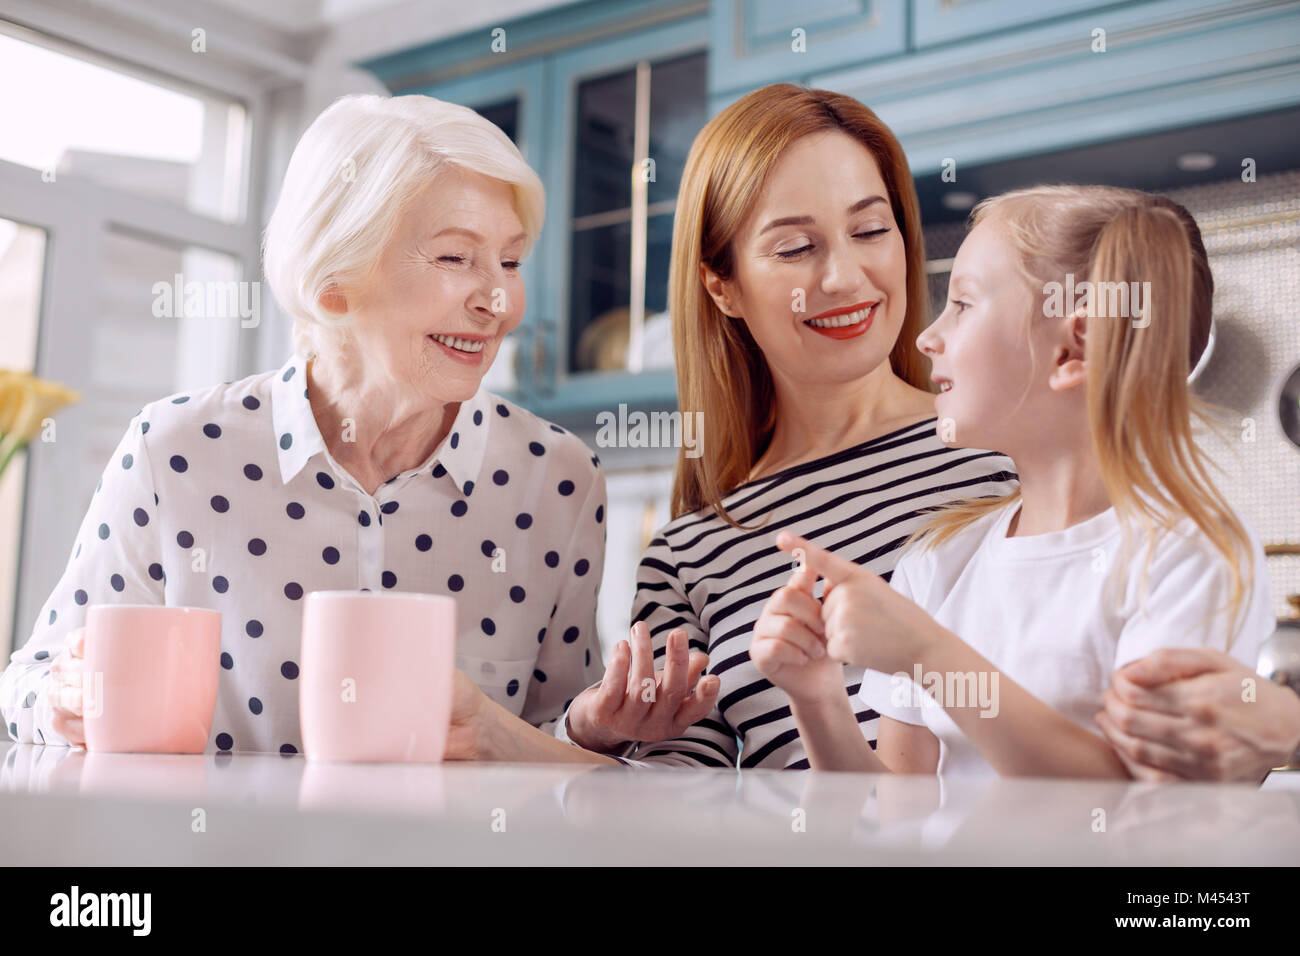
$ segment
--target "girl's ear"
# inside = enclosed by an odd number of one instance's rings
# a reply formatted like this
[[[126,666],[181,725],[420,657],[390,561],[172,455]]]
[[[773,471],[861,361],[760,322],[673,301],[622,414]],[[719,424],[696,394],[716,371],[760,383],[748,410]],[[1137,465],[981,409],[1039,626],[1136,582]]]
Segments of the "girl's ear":
[[[1054,364],[1048,386],[1057,392],[1084,385],[1087,379],[1086,338],[1088,315],[1086,306],[1080,306],[1074,313],[1063,320],[1062,329],[1062,340],[1056,350]]]
[[[700,262],[700,278],[707,292],[721,311],[732,318],[741,318],[740,313],[734,301],[728,293],[727,284],[712,270],[705,263]]]

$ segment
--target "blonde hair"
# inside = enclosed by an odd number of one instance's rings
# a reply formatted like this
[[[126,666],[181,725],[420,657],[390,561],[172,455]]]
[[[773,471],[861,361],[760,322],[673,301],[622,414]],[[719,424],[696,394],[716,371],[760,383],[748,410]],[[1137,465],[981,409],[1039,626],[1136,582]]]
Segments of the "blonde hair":
[[[708,410],[708,437],[698,458],[679,451],[671,497],[674,518],[708,506],[729,525],[741,527],[724,509],[721,498],[743,483],[771,436],[777,419],[773,379],[764,355],[742,320],[725,315],[708,294],[700,275],[701,262],[725,280],[734,272],[733,240],[757,203],[767,179],[787,148],[805,135],[840,130],[870,150],[880,170],[905,247],[907,307],[901,331],[888,359],[895,374],[917,388],[930,390],[924,359],[912,346],[930,314],[918,200],[904,151],[890,130],[869,108],[847,95],[782,83],[752,91],[713,117],[697,136],[687,158],[677,199],[669,276],[669,301],[678,385],[678,407],[684,413]]]
[[[391,238],[409,202],[448,164],[471,170],[514,186],[515,207],[526,233],[525,256],[541,232],[546,201],[542,182],[500,128],[471,109],[423,95],[397,96],[351,95],[341,97],[324,110],[303,134],[290,158],[277,204],[265,232],[263,248],[265,274],[278,303],[293,319],[294,349],[311,357],[347,324],[321,309],[319,297],[333,286],[358,286],[365,282]]]
[[[1189,518],[1228,562],[1232,585],[1230,621],[1235,621],[1245,602],[1247,580],[1253,575],[1254,557],[1249,534],[1209,475],[1209,461],[1195,442],[1191,416],[1213,426],[1213,408],[1192,395],[1187,378],[1206,345],[1210,331],[1213,281],[1199,228],[1186,209],[1166,197],[1107,186],[1035,186],[982,200],[972,211],[971,227],[987,220],[997,226],[1014,249],[1019,270],[1037,290],[1072,273],[1076,282],[1151,283],[1140,327],[1129,321],[1089,321],[1085,345],[1087,404],[1091,443],[1108,496],[1123,524],[1127,552],[1130,527],[1139,526],[1146,532],[1145,576],[1157,536]],[[908,539],[932,548],[982,517],[1019,499],[1019,489],[1006,496],[959,502],[937,509],[935,518]]]

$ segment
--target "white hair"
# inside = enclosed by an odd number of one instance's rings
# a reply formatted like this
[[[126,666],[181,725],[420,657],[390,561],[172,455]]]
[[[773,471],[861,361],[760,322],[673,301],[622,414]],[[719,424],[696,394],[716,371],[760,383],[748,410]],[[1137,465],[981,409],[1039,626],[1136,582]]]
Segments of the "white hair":
[[[328,106],[302,135],[290,159],[277,203],[266,230],[263,244],[264,272],[279,305],[293,317],[294,350],[309,356],[319,353],[325,331],[335,331],[345,324],[322,309],[318,300],[331,286],[362,285],[391,238],[407,204],[446,165],[458,166],[513,185],[516,211],[526,233],[524,256],[532,247],[544,224],[544,185],[500,128],[469,108],[421,95],[398,96],[348,95]]]

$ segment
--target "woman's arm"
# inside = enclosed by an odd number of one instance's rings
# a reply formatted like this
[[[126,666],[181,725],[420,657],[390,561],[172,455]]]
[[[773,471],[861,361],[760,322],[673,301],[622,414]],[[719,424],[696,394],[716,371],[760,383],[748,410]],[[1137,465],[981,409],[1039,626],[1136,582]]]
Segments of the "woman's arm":
[[[1227,654],[1210,648],[1161,648],[1116,670],[1097,722],[1136,778],[1155,780],[1189,779],[1259,783],[1273,768],[1287,764],[1300,748],[1300,697],[1288,687],[1270,682]]]
[[[597,629],[597,598],[605,564],[607,491],[604,475],[584,445],[562,450],[574,460],[572,475],[582,475],[578,468],[585,468],[590,481],[574,512],[568,516],[573,531],[559,559],[562,585],[554,599],[554,609],[549,618],[542,620],[535,668],[519,718],[528,724],[554,739],[567,708],[582,691],[600,678],[603,669]],[[566,744],[564,748],[546,748],[556,753],[566,753],[574,748]],[[531,590],[532,583],[520,582]]]
[[[714,675],[696,676],[707,664],[708,635],[697,617],[676,570],[672,549],[662,534],[651,540],[637,570],[637,589],[632,608],[633,634],[629,650],[619,649],[601,686],[582,693],[569,712],[575,742],[612,750],[621,740],[643,742],[649,746],[638,749],[633,766],[668,765],[694,767],[732,768],[736,765],[740,749],[734,730],[728,726],[716,703],[721,681]],[[654,671],[656,660],[664,662],[664,670]]]
[[[80,745],[76,724],[54,709],[52,665],[63,651],[70,631],[85,624],[87,606],[94,604],[163,604],[165,579],[152,465],[141,424],[148,419],[149,405],[135,417],[107,463],[81,524],[64,571],[42,609],[27,644],[13,653],[9,665],[0,678],[0,705],[10,737],[20,743]]]

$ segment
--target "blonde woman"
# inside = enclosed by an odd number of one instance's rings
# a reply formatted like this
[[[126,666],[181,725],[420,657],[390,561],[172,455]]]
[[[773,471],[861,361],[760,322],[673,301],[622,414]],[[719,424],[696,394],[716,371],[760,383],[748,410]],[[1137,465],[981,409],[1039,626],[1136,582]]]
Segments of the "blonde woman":
[[[1011,192],[981,202],[953,266],[946,311],[917,341],[944,387],[936,405],[954,446],[994,444],[1014,460],[1021,488],[1000,498],[945,508],[905,552],[888,584],[862,567],[794,535],[780,534],[778,544],[804,562],[766,610],[753,654],[784,665],[778,681],[791,695],[795,719],[814,768],[947,774],[1127,778],[1141,771],[1100,732],[1115,730],[1103,709],[1112,671],[1166,647],[1210,647],[1250,666],[1275,625],[1261,544],[1215,487],[1193,434],[1192,413],[1202,411],[1188,390],[1188,372],[1209,330],[1212,282],[1199,231],[1185,210],[1168,200],[1107,186],[1044,186]],[[859,698],[882,714],[877,747],[868,748],[843,702],[800,693],[805,654],[816,651],[869,669]],[[811,612],[813,585],[820,576],[828,594],[816,613],[783,614],[785,603]],[[1060,292],[1087,281],[1095,294],[1081,304],[1062,300]]]
[[[947,447],[939,438],[924,362],[913,343],[929,317],[917,196],[898,141],[872,111],[848,96],[782,84],[757,90],[720,112],[699,134],[688,157],[677,204],[670,275],[670,300],[681,410],[704,413],[703,456],[680,456],[672,495],[673,519],[652,541],[638,571],[631,640],[615,648],[603,682],[580,695],[568,711],[570,738],[608,753],[646,740],[626,761],[645,766],[801,768],[809,764],[785,690],[840,701],[866,746],[875,740],[876,712],[856,699],[862,672],[822,656],[797,672],[762,674],[749,654],[754,627],[765,601],[789,576],[790,560],[772,544],[773,530],[789,529],[888,576],[900,544],[924,521],[927,510],[957,498],[1001,495],[1015,487],[1011,463],[997,453]]]

